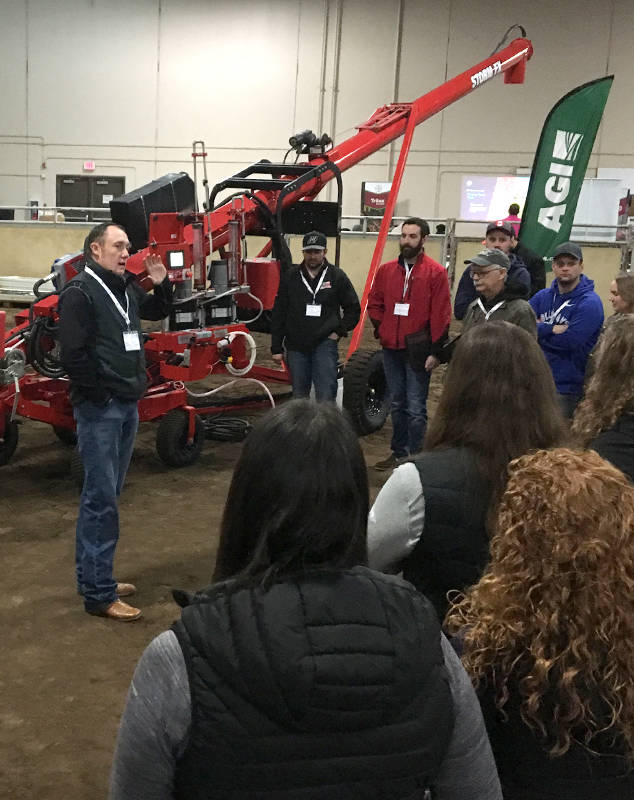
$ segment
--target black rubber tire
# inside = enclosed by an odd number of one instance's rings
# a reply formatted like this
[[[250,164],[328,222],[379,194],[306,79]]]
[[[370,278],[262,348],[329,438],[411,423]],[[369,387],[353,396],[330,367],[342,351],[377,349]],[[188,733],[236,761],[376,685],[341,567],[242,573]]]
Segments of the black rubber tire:
[[[188,413],[181,409],[172,409],[159,421],[156,437],[156,447],[158,455],[167,466],[179,468],[195,463],[201,454],[205,439],[205,431],[203,421],[199,416],[195,416],[195,432],[193,442],[188,446],[187,441]]]
[[[75,447],[77,443],[77,435],[75,430],[54,425],[53,428],[54,432],[60,441],[66,445]]]
[[[15,421],[11,422],[8,418],[5,421],[5,426],[4,435],[0,439],[0,466],[7,464],[13,455],[18,443],[19,434],[18,423]]]
[[[389,399],[383,366],[382,351],[360,349],[354,352],[345,365],[343,376],[343,406],[358,435],[363,436],[380,430],[386,421],[389,411]]]
[[[72,481],[78,488],[81,491],[83,487],[84,479],[84,470],[83,461],[78,450],[76,448],[71,452],[69,464],[69,474]]]

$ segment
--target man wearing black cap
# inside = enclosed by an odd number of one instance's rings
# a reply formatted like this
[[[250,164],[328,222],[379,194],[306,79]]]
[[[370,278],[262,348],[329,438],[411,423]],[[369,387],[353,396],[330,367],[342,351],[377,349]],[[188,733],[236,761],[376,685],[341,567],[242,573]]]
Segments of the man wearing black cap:
[[[509,286],[514,284],[520,294],[518,296],[527,300],[531,294],[532,278],[523,259],[513,249],[517,247],[514,231],[510,223],[503,221],[489,223],[486,231],[485,244],[486,248],[499,250],[508,256],[510,263],[507,281]],[[476,298],[476,291],[470,275],[470,267],[466,268],[460,280],[456,293],[454,303],[454,314],[457,320],[463,318],[468,307]],[[543,288],[544,282],[537,288]]]
[[[313,230],[304,236],[302,246],[304,258],[302,264],[293,267],[282,275],[272,314],[271,329],[272,338],[271,349],[273,361],[281,364],[285,352],[295,398],[308,397],[313,384],[317,401],[334,401],[337,393],[338,340],[355,327],[360,317],[360,304],[355,290],[346,274],[326,260],[327,240],[324,234]]]
[[[536,337],[536,326],[535,315],[527,301],[522,297],[523,290],[514,285],[507,285],[507,277],[510,264],[508,255],[496,249],[485,249],[466,262],[478,296],[468,307],[463,323],[463,332],[476,325],[491,320],[504,320],[523,328]]]
[[[583,275],[583,257],[581,248],[574,243],[568,242],[558,246],[554,253],[552,265],[555,278],[550,287],[539,292],[529,300],[537,318],[538,340],[551,368],[563,411],[570,419],[582,394],[587,359],[597,340],[603,323],[604,316],[602,302],[594,290],[594,282]]]

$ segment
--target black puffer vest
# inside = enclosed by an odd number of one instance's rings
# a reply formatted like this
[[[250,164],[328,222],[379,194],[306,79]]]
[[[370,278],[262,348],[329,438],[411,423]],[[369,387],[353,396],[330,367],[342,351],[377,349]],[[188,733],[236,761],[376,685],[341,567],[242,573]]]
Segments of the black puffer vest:
[[[479,474],[472,452],[462,447],[424,452],[414,462],[419,472],[425,501],[425,515],[423,535],[403,565],[403,576],[429,598],[437,611],[440,621],[444,618],[448,605],[446,595],[449,590],[462,590],[478,581],[489,558],[489,541],[485,526],[489,497],[489,492]]]
[[[402,580],[359,567],[344,571],[316,571],[280,581],[265,591],[258,585],[232,589],[227,583],[198,596],[173,626],[186,660],[192,701],[192,725],[187,748],[177,767],[175,797],[185,800],[259,798],[292,800],[398,798],[423,800],[447,751],[453,725],[452,699],[440,644],[439,627],[430,604]]]
[[[123,340],[123,334],[127,327],[125,321],[104,289],[92,276],[82,271],[69,282],[63,291],[67,291],[69,286],[78,286],[89,299],[94,316],[96,333],[95,342],[90,346],[91,355],[98,363],[100,381],[103,387],[107,389],[116,397],[122,400],[136,401],[144,394],[147,384],[144,353],[137,296],[132,287],[126,287],[123,279],[109,272],[90,260],[87,265],[104,280],[125,311],[126,305],[126,293],[129,300],[129,314],[131,330],[138,332],[141,344],[139,350],[126,351]],[[71,399],[73,403],[81,402],[82,398],[71,387]]]

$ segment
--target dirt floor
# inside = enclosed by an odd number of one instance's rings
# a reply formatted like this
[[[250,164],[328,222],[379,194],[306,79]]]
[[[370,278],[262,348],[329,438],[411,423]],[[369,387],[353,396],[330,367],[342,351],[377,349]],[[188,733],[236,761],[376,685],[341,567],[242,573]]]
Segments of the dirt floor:
[[[241,444],[207,440],[199,462],[181,470],[167,468],[156,455],[154,424],[142,424],[121,502],[121,539],[117,550],[116,577],[137,584],[138,592],[132,602],[143,610],[143,619],[132,623],[117,623],[86,615],[74,587],[74,533],[79,493],[69,476],[69,448],[61,443],[48,425],[24,420],[17,449],[9,464],[0,468],[0,538],[4,567],[4,588],[0,600],[3,646],[3,666],[0,679],[0,797],[15,800],[80,800],[105,798],[117,727],[134,667],[145,646],[179,615],[171,596],[173,586],[193,590],[209,583],[213,567],[221,513]],[[361,440],[368,466],[389,454],[390,422],[379,432]],[[388,475],[368,470],[373,499]],[[442,374],[434,374],[430,396],[432,410],[440,389]],[[261,411],[242,414],[256,424]],[[368,335],[366,343],[376,346]]]

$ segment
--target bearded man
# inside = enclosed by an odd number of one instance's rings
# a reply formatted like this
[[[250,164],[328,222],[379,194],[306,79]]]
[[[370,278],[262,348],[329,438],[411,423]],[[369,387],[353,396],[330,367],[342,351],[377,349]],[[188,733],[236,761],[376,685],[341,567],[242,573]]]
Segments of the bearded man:
[[[426,405],[431,372],[438,365],[442,347],[446,343],[451,316],[450,288],[445,268],[424,253],[424,244],[430,232],[428,222],[413,216],[402,223],[399,259],[383,263],[377,271],[368,302],[368,313],[382,347],[385,376],[391,399],[391,414],[393,430],[390,456],[374,465],[377,470],[391,470],[399,461],[420,451],[426,429],[427,417]]]

